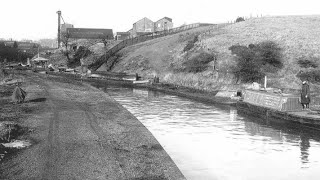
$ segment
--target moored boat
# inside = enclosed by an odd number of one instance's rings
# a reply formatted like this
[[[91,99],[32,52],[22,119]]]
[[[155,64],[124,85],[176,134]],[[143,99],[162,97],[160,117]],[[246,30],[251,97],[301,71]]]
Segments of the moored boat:
[[[245,90],[243,94],[243,100],[237,102],[237,109],[241,112],[261,118],[268,120],[276,121],[281,122],[288,122],[298,124],[302,126],[305,126],[309,128],[316,129],[320,130],[320,115],[317,111],[307,110],[303,110],[300,101],[299,95],[288,94],[274,93],[263,91]]]

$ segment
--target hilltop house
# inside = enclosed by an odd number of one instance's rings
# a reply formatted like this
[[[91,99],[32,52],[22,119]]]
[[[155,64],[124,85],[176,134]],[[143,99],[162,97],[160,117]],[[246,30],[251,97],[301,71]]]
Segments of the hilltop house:
[[[145,18],[142,19],[138,21],[133,24],[132,35],[135,36],[142,35],[142,34],[150,32],[154,32],[154,22],[149,19],[145,17]]]
[[[173,28],[172,18],[165,17],[155,22],[154,22],[149,19],[145,17],[134,23],[133,26],[132,30],[129,30],[131,36],[134,37],[142,35],[147,33],[159,31],[168,30]]]
[[[155,31],[162,31],[172,29],[173,27],[172,19],[167,17],[165,17],[155,22],[154,27]]]

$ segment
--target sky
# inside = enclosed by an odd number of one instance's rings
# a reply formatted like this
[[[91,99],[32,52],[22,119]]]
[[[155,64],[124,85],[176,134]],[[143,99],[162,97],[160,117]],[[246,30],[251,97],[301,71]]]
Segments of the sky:
[[[175,28],[185,23],[188,24],[200,22],[203,23],[221,23],[235,20],[239,16],[244,16],[248,17],[253,16],[304,15],[316,15],[320,14],[320,9],[316,0],[217,0],[160,0],[156,1],[148,0],[84,0],[0,0],[0,38],[18,40],[28,39],[31,40],[37,40],[47,38],[56,38],[58,26],[58,16],[56,12],[60,9],[63,19],[67,23],[73,24],[75,28],[98,28],[113,29],[113,32],[127,31],[132,28],[133,23],[145,17],[149,18],[153,21],[157,21],[163,17],[171,17]]]

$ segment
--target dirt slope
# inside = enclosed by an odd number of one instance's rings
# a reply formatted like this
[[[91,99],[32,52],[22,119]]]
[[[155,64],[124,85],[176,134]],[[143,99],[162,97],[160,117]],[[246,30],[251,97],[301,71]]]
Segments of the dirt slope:
[[[113,68],[113,71],[122,72],[137,72],[146,76],[151,75],[154,73],[162,74],[164,72],[170,71],[176,62],[183,60],[182,53],[181,53],[189,40],[193,39],[197,35],[208,30],[213,28],[211,27],[201,27],[194,29],[190,30],[176,34],[163,37],[141,43],[125,48],[118,53],[121,57],[118,64]]]

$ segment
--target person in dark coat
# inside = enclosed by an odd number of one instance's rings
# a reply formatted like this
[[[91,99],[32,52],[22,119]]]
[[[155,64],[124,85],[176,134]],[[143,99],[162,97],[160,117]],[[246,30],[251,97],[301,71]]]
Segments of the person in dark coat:
[[[20,103],[24,102],[24,100],[27,94],[24,90],[20,88],[19,83],[16,83],[16,86],[13,92],[12,97],[12,101],[16,103]]]
[[[309,85],[307,81],[303,81],[301,92],[301,102],[303,109],[308,108],[309,108],[310,98],[310,90]]]

